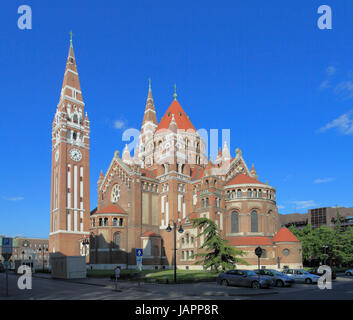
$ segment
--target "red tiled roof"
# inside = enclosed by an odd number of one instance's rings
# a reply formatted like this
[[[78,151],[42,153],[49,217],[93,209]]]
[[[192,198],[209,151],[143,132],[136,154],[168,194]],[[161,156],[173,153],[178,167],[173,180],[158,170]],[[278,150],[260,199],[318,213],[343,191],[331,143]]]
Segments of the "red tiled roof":
[[[126,213],[120,206],[116,205],[112,205],[114,204],[110,205],[96,212],[97,214],[106,213]]]
[[[148,231],[144,233],[140,236],[143,237],[159,237],[161,236],[151,231]]]
[[[288,228],[282,227],[273,238],[272,240],[275,242],[300,242],[300,241]]]
[[[256,179],[252,178],[247,175],[240,173],[232,179],[225,185],[229,186],[227,185],[247,184],[264,184]]]
[[[232,246],[248,246],[267,245],[272,245],[271,239],[269,237],[253,236],[241,236],[237,237],[233,237],[229,239],[229,243],[228,244]]]
[[[192,129],[196,131],[193,125],[177,100],[174,100],[163,117],[162,118],[156,130],[157,131],[161,129],[168,129],[171,121],[172,119],[172,114],[174,114],[174,116],[178,129],[183,129],[185,130]]]

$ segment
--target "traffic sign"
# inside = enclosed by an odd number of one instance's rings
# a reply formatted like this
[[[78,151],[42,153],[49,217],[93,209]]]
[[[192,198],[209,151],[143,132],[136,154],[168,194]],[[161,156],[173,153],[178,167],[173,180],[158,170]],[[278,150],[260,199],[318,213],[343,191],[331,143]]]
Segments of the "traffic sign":
[[[255,250],[255,253],[258,257],[262,257],[261,256],[263,252],[262,248],[261,247],[257,247]]]
[[[4,257],[5,261],[8,261],[12,255],[12,249],[13,251],[12,242],[12,238],[2,238],[2,256]]]
[[[136,249],[136,256],[138,257],[142,257],[143,255],[143,249]]]

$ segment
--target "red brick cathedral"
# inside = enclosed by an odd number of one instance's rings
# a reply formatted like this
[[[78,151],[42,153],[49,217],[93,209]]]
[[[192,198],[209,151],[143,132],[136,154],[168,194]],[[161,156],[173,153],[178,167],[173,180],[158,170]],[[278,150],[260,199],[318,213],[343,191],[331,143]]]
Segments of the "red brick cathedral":
[[[176,241],[178,267],[186,269],[203,268],[195,264],[194,254],[198,254],[205,238],[198,236],[198,230],[193,228],[191,218],[208,217],[217,223],[221,236],[228,240],[229,244],[246,252],[245,259],[251,266],[237,265],[238,269],[257,267],[257,258],[253,250],[260,245],[263,250],[261,265],[274,268],[302,267],[301,243],[288,229],[280,227],[274,187],[259,181],[253,165],[250,171],[239,148],[233,158],[227,144],[220,149],[215,164],[207,160],[206,145],[177,99],[177,94],[159,123],[150,85],[144,112],[138,144],[132,157],[126,145],[122,155],[116,151],[105,174],[101,172],[97,185],[98,205],[93,211],[89,212],[89,122],[84,110],[73,48],[71,42],[60,100],[53,125],[51,219],[50,250],[68,255],[84,254],[81,241],[89,234],[89,263],[95,268],[110,268],[119,264],[124,268],[136,268],[136,248],[143,248],[143,268],[168,268],[174,265],[174,229],[174,225],[178,229]]]

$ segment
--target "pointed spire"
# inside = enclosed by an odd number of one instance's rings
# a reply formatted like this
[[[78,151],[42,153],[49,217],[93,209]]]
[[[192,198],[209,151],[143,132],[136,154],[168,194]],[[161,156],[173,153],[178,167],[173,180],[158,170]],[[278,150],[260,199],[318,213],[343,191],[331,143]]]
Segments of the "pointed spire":
[[[256,180],[258,177],[253,163],[252,166],[250,173],[251,177],[255,178]]]
[[[101,184],[104,179],[104,176],[103,171],[102,169],[99,177],[99,178],[97,182],[98,186]]]
[[[127,144],[126,145],[124,149],[122,158],[123,162],[127,163],[128,164],[132,164],[132,160]]]
[[[72,42],[73,38],[73,34],[72,31],[69,32],[70,36],[70,47],[73,47],[73,40]]]
[[[66,96],[69,100],[73,100],[79,104],[84,105],[81,90],[76,61],[72,41],[72,32],[70,32],[70,45],[66,65],[61,94],[60,99],[60,103]]]
[[[158,125],[156,113],[155,109],[154,102],[152,94],[151,84],[151,80],[149,77],[149,87],[147,100],[145,110],[142,127],[146,122],[151,122],[155,125]]]
[[[176,88],[176,84],[174,84],[174,92],[173,97],[175,101],[177,98]]]
[[[218,164],[222,162],[222,157],[223,159],[222,154],[221,148],[220,146],[219,150],[215,163]]]
[[[226,141],[224,141],[223,151],[222,152],[223,160],[226,161],[230,160],[231,159],[231,155]]]

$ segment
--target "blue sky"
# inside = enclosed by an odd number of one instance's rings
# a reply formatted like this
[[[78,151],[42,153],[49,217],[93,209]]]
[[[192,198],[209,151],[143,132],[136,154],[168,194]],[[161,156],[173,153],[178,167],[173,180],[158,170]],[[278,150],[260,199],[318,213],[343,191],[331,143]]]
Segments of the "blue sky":
[[[0,4],[0,77],[1,99],[0,135],[2,144],[0,198],[1,214],[0,234],[35,236],[48,236],[50,211],[51,127],[60,92],[69,45],[69,31],[73,30],[75,51],[83,94],[91,124],[91,208],[96,205],[96,183],[101,169],[107,170],[115,150],[123,150],[122,132],[127,128],[140,128],[148,89],[148,77],[152,78],[152,89],[159,121],[172,101],[174,82],[178,88],[178,99],[196,128],[231,129],[231,156],[239,146],[249,167],[253,162],[261,181],[267,181],[277,189],[277,200],[280,213],[306,212],[308,208],[318,206],[353,206],[352,188],[353,92],[353,1],[347,1],[241,1],[107,1],[28,0],[24,1],[6,0]],[[23,4],[31,5],[33,15],[32,30],[20,30],[17,26],[17,8]],[[324,3],[332,8],[332,30],[318,30],[318,7]]]

